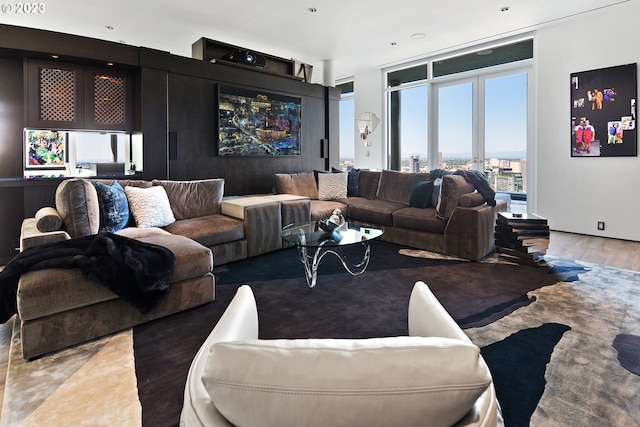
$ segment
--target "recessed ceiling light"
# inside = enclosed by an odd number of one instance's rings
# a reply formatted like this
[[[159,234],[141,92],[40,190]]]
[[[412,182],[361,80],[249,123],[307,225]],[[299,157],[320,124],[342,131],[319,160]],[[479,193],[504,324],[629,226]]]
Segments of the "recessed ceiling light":
[[[55,54],[52,54],[51,57],[53,59],[59,59],[59,55]]]
[[[424,39],[426,36],[426,34],[424,33],[415,33],[410,36],[411,39],[416,40]]]
[[[502,7],[500,10],[501,12],[505,12],[510,10],[510,7],[508,6],[504,6],[506,7]]]
[[[318,12],[317,11],[317,9],[313,7],[312,7],[307,10],[312,13]]]

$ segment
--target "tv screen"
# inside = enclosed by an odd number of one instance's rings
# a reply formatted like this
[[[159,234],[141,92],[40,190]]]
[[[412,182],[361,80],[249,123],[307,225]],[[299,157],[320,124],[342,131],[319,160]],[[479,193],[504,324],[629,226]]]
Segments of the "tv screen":
[[[301,116],[301,98],[258,90],[225,85],[219,85],[218,100],[218,156],[293,156],[300,155]]]

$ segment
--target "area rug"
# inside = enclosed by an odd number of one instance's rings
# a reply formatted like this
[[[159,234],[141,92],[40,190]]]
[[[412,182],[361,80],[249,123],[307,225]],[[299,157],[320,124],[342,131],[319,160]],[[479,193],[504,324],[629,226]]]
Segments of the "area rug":
[[[328,256],[322,261],[317,287],[307,288],[296,250],[288,249],[216,268],[216,301],[103,339],[107,341],[130,335],[132,344],[122,345],[109,356],[125,367],[117,376],[123,388],[137,389],[137,396],[128,399],[141,406],[141,415],[131,411],[133,421],[111,425],[173,426],[178,424],[186,375],[192,359],[241,284],[248,283],[253,289],[258,305],[261,339],[314,337],[361,338],[407,334],[407,302],[415,280],[425,281],[445,307],[481,349],[492,373],[507,426],[575,426],[590,425],[635,426],[640,418],[640,293],[640,273],[547,256],[544,265],[536,268],[500,262],[494,257],[480,263],[436,256],[376,240],[372,245],[372,257],[368,270],[358,277],[347,274],[336,258]],[[13,387],[34,375],[50,375],[61,352],[73,359],[99,340],[26,363],[29,372],[8,370],[3,419],[16,419],[13,406],[8,404],[48,392]],[[86,388],[90,388],[102,380],[97,372],[83,373]],[[36,405],[32,405],[19,415],[24,418]],[[111,395],[93,397],[99,401],[110,400]],[[130,359],[136,369],[125,369]],[[52,411],[63,410],[57,406]]]
[[[69,426],[105,427],[114,426],[140,426],[142,408],[138,399],[133,357],[133,335],[131,330],[96,340],[28,362],[23,359],[21,351],[19,322],[15,322],[8,358],[7,372],[0,424],[4,427]]]

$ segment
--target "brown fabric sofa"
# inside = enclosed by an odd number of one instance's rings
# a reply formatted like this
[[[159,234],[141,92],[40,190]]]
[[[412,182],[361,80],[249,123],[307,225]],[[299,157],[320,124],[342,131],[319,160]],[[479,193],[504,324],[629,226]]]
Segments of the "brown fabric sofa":
[[[50,229],[43,233],[43,228],[37,225],[37,217],[26,220],[23,224],[21,240],[21,249],[53,240],[96,234],[100,228],[100,216],[98,196],[94,183],[99,182],[110,186],[115,181],[123,187],[149,188],[153,186],[164,187],[175,222],[161,228],[172,234],[184,236],[194,240],[207,247],[213,252],[215,265],[220,265],[247,257],[247,247],[243,221],[221,214],[221,206],[224,190],[224,179],[215,179],[188,181],[179,181],[157,180],[152,181],[136,180],[119,180],[83,179],[75,178],[62,181],[56,191],[56,208],[47,207],[40,210],[51,212],[52,208],[60,216],[61,228],[56,230]],[[136,226],[135,218],[131,214],[127,228]]]
[[[30,359],[57,350],[212,301],[215,297],[214,256],[217,265],[247,257],[243,221],[220,214],[220,205],[224,190],[224,180],[217,179],[196,181],[159,181],[115,180],[123,187],[149,188],[161,185],[165,190],[175,221],[164,227],[137,227],[135,219],[131,219],[125,228],[115,233],[131,238],[168,248],[175,255],[176,263],[170,278],[171,290],[150,312],[143,314],[100,284],[88,278],[78,269],[51,268],[22,274],[18,283],[17,302],[24,359]],[[95,186],[96,181],[111,185],[113,180],[68,179],[59,184],[56,193],[56,208],[44,208],[33,218],[25,219],[22,226],[21,249],[66,239],[97,234],[101,225],[98,196]],[[150,210],[159,209],[159,204],[150,206]]]
[[[384,232],[382,240],[472,260],[480,260],[494,250],[494,226],[497,211],[506,208],[503,201],[492,207],[476,190],[475,186],[460,175],[443,175],[436,198],[426,207],[412,207],[412,194],[419,182],[434,181],[428,173],[404,173],[386,170],[380,171],[368,171],[362,170],[357,177],[356,191],[347,191],[347,197],[321,200],[315,175],[311,172],[274,175],[274,192],[308,196],[311,200],[311,220],[322,220],[328,218],[337,207],[348,220],[382,228]]]

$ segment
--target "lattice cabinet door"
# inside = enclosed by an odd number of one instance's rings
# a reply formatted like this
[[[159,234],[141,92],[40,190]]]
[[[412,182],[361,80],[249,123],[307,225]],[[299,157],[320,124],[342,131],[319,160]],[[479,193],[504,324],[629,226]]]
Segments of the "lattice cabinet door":
[[[107,69],[94,69],[86,68],[85,73],[85,91],[86,95],[85,106],[85,126],[90,129],[109,130],[130,130],[132,118],[132,95],[131,78],[129,74],[123,71]]]
[[[44,61],[30,60],[29,65],[28,106],[30,127],[40,127],[66,129],[75,129],[84,127],[84,72],[83,67],[72,64],[59,63],[51,61]]]

